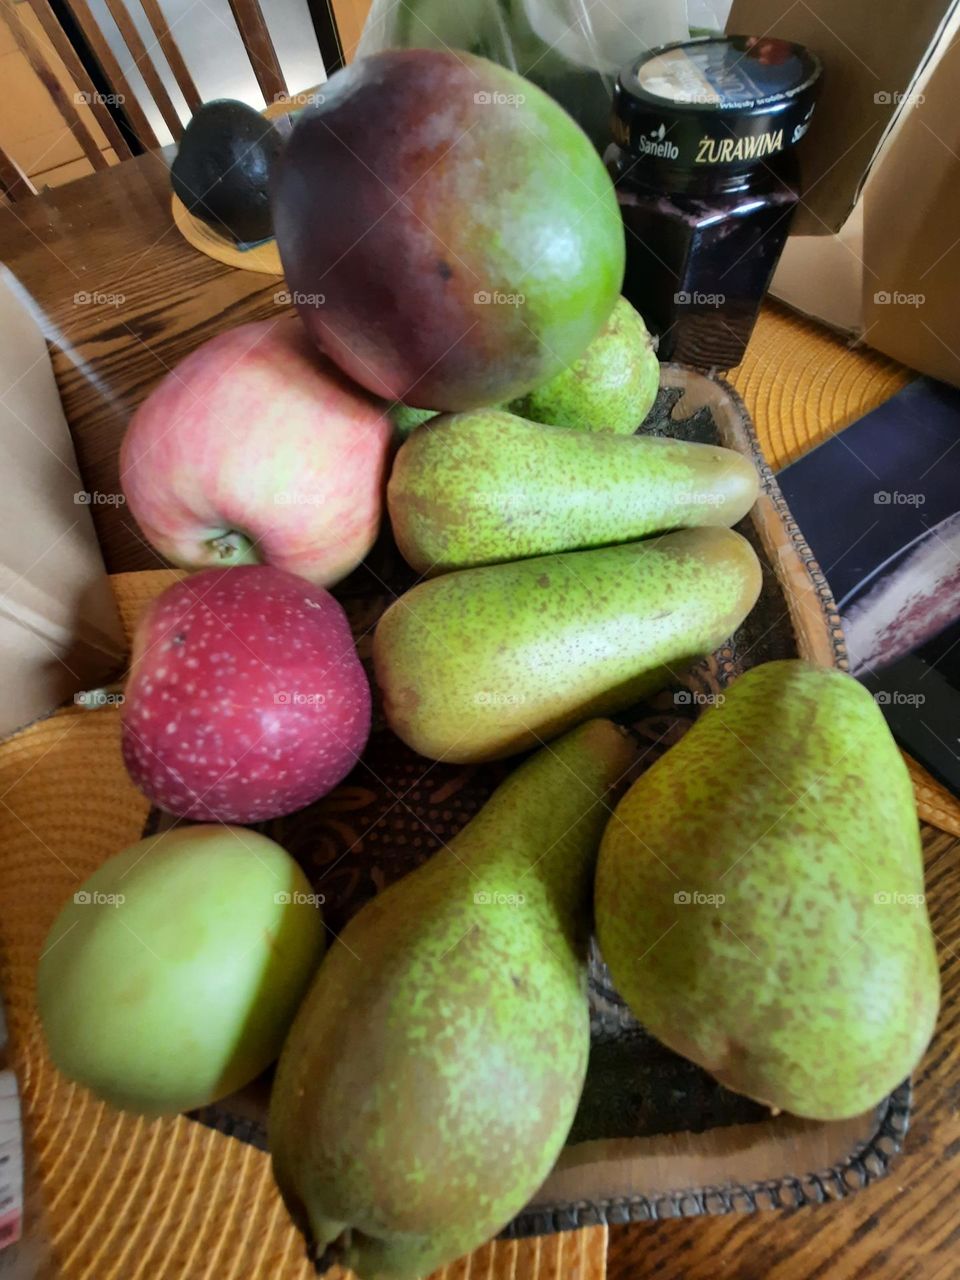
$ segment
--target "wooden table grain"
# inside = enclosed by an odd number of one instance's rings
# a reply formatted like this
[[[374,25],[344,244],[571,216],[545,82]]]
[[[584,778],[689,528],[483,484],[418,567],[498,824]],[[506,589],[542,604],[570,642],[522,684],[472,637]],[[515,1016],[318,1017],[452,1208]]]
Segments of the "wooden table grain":
[[[152,153],[0,210],[0,260],[12,271],[30,297],[51,349],[55,373],[87,490],[113,495],[119,492],[117,461],[120,442],[131,414],[162,377],[200,343],[226,328],[291,311],[282,296],[282,278],[228,268],[198,253],[184,241],[171,220],[168,165],[162,153]],[[162,563],[142,539],[123,505],[102,501],[91,507],[108,568],[111,572],[160,567]]]
[[[228,268],[201,256],[183,242],[170,221],[168,171],[162,155],[148,155],[0,211],[0,260],[18,277],[46,331],[61,394],[87,488],[117,493],[117,451],[128,417],[157,381],[198,343],[232,325],[285,313],[279,279]],[[812,1208],[636,1224],[610,1230],[608,1280],[820,1280],[945,1280],[960,1276],[960,911],[960,842],[927,827],[924,832],[929,900],[943,974],[943,1005],[935,1039],[915,1078],[915,1112],[905,1151],[895,1159],[889,1176],[845,1200]],[[103,504],[92,508],[111,571],[158,567],[124,508]]]

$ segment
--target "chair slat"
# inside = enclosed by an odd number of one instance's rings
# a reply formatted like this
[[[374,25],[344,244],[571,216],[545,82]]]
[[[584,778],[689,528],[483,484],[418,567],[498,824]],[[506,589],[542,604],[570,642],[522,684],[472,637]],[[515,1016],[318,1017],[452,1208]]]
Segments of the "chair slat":
[[[80,116],[73,101],[48,63],[43,50],[33,35],[20,19],[13,0],[0,0],[0,8],[18,48],[28,61],[54,103],[68,128],[80,145],[94,169],[101,170],[109,167],[109,162],[101,151],[88,127]]]
[[[100,100],[95,86],[49,4],[49,0],[29,0],[30,5],[41,26],[80,92],[84,94],[109,144],[120,160],[130,158],[132,153],[106,105]]]
[[[157,0],[139,0],[164,55],[191,112],[195,112],[200,106],[202,102],[200,94],[181,54],[175,39]]]
[[[29,195],[37,195],[37,189],[27,174],[20,168],[15,159],[0,147],[0,189],[12,202]]]
[[[159,147],[159,141],[146,115],[134,94],[125,74],[97,22],[86,0],[66,0],[67,5],[113,90],[123,98],[123,110],[137,139],[147,151]]]
[[[354,59],[371,6],[371,0],[320,0],[331,7],[331,14],[338,32],[344,53],[344,59],[348,63]],[[327,73],[332,74],[329,67]]]
[[[267,105],[288,94],[286,82],[258,0],[229,0],[230,7],[236,21],[253,70]]]
[[[106,0],[107,6],[140,73],[163,119],[175,140],[179,140],[183,133],[183,127],[178,114],[154,64],[132,19],[122,0]]]

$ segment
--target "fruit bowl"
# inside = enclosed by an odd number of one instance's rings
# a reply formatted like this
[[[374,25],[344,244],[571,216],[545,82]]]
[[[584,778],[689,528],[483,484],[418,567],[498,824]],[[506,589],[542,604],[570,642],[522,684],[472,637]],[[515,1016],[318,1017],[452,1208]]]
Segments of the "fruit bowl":
[[[909,1081],[867,1114],[840,1122],[813,1122],[779,1114],[723,1088],[702,1070],[658,1044],[636,1023],[614,989],[597,952],[591,960],[592,1052],[585,1091],[567,1146],[551,1176],[505,1234],[536,1234],[597,1224],[814,1203],[844,1196],[884,1173],[907,1128],[910,1105]],[[675,365],[664,365],[658,398],[641,431],[734,448],[752,458],[761,476],[761,498],[738,528],[752,543],[764,567],[760,603],[728,643],[687,671],[680,682],[617,717],[641,742],[639,773],[676,741],[731,680],[758,663],[800,656],[823,666],[847,667],[842,630],[828,585],[787,508],[741,401],[725,383]],[[294,853],[323,902],[325,921],[334,934],[372,896],[429,857],[473,816],[515,762],[464,766],[429,762],[404,746],[388,729],[375,705],[374,730],[363,761],[333,793],[306,809],[258,828]],[[417,579],[386,535],[365,563],[335,591],[348,613],[361,656],[369,664],[373,628],[385,608]],[[197,1120],[265,1148],[267,1080],[194,1115]],[[148,825],[167,822],[154,812]]]

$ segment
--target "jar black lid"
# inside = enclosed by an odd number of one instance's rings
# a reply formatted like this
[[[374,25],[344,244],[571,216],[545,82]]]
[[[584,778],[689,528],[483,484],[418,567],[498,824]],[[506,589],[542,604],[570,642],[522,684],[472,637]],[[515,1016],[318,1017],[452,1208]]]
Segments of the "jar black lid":
[[[770,37],[724,36],[675,43],[650,50],[619,75],[614,95],[613,132],[615,140],[647,169],[736,171],[747,169],[793,146],[808,129],[821,73],[820,60],[801,45]]]

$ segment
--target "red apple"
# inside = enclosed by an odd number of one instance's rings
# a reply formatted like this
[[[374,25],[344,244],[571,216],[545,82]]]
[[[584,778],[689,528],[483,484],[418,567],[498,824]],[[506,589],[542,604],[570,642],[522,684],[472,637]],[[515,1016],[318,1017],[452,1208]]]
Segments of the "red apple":
[[[332,585],[356,567],[373,545],[380,525],[392,429],[382,404],[351,383],[315,349],[295,317],[253,323],[225,332],[197,349],[166,376],[132,418],[120,454],[121,483],[131,510],[152,545],[174,564],[188,568],[263,562],[294,572],[321,586]]]
[[[296,811],[330,791],[353,767],[368,741],[371,713],[370,691],[343,608],[330,594],[296,576],[268,566],[243,566],[198,573],[172,585],[150,605],[137,628],[123,712],[121,747],[130,777],[153,802],[173,814],[206,822],[251,823]]]

